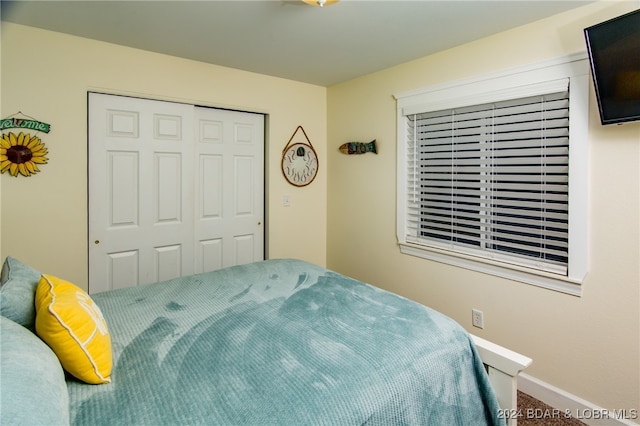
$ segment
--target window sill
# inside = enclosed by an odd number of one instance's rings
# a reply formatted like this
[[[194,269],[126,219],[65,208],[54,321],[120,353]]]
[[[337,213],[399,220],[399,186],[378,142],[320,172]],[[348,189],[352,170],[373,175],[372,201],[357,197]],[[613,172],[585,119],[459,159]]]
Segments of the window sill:
[[[577,280],[564,276],[534,270],[522,267],[495,262],[444,250],[405,243],[400,243],[400,250],[402,253],[458,267],[536,286],[575,296],[581,296],[582,292],[581,280]]]

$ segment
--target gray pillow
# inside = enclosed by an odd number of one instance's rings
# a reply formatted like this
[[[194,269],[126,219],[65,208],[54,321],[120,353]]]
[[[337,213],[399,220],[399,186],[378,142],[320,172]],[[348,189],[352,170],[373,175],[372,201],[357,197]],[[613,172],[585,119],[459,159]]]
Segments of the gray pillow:
[[[40,272],[12,257],[7,257],[3,265],[0,277],[0,315],[8,318],[32,331],[35,331],[35,294],[36,288],[41,276]]]
[[[22,326],[0,315],[0,345],[1,349],[0,368],[0,422],[3,426],[10,425],[69,425],[68,393],[63,370],[58,359],[51,349],[34,334]]]

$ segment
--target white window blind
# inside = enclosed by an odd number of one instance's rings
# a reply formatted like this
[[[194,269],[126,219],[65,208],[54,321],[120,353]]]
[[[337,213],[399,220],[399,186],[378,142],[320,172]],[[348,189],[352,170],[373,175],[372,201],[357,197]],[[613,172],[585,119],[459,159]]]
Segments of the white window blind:
[[[486,104],[406,115],[406,234],[406,242],[435,247],[565,275],[568,269],[569,157],[569,93],[567,85],[566,90]]]

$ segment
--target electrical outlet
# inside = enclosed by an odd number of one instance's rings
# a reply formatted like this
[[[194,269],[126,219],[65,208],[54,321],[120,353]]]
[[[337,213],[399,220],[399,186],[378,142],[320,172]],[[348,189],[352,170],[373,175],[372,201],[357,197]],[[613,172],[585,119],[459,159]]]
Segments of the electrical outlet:
[[[475,327],[482,329],[484,328],[484,323],[483,312],[477,309],[472,309],[472,325]]]

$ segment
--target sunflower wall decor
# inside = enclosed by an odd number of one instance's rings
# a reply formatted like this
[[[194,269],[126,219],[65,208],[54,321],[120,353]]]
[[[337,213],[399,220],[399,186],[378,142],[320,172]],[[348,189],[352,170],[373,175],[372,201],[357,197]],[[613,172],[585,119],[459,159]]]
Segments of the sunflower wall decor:
[[[10,175],[16,177],[20,175],[28,177],[41,171],[37,165],[46,164],[48,161],[47,155],[48,150],[38,135],[28,132],[20,131],[16,132],[3,133],[0,139],[0,173],[9,172]],[[29,129],[48,133],[50,128],[48,124],[33,120],[10,117],[0,121],[0,129],[11,128]]]

